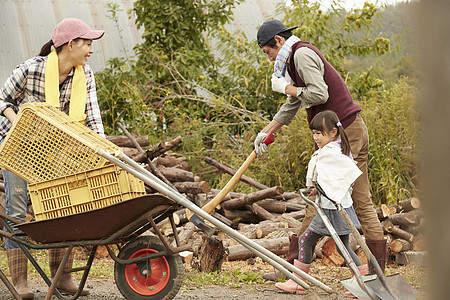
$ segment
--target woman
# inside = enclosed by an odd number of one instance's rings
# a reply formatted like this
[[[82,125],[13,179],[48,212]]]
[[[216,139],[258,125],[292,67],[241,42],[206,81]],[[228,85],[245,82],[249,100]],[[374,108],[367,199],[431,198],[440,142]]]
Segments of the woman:
[[[104,30],[92,30],[82,19],[70,18],[59,22],[52,31],[51,40],[43,46],[38,56],[29,59],[16,68],[0,90],[0,143],[2,142],[11,127],[22,104],[30,102],[46,102],[59,109],[97,133],[104,136],[104,132],[97,100],[95,83],[93,71],[86,63],[88,57],[93,54],[92,41],[101,38],[104,34]],[[24,221],[26,216],[27,208],[27,183],[15,174],[2,170],[5,183],[6,205],[6,213],[15,218]],[[33,299],[34,295],[28,287],[27,280],[27,266],[28,262],[26,256],[15,242],[5,238],[5,244],[12,281],[17,291],[23,299]],[[50,249],[49,254],[49,262],[52,278],[54,277],[64,254],[65,249]],[[62,275],[57,287],[60,291],[72,294],[76,293],[77,288],[72,281],[71,273]],[[72,254],[64,268],[68,269],[72,268],[73,256]],[[83,290],[81,295],[88,295],[89,291]]]

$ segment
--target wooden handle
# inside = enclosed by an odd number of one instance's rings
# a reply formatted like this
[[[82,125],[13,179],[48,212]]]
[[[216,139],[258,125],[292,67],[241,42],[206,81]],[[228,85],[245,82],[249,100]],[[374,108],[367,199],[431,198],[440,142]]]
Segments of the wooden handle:
[[[257,155],[255,151],[252,151],[252,152],[246,160],[236,172],[222,190],[210,201],[202,207],[202,211],[203,210],[209,214],[213,213],[217,205],[221,204],[220,203],[223,199],[228,193],[234,185],[238,182],[240,178],[256,157]]]

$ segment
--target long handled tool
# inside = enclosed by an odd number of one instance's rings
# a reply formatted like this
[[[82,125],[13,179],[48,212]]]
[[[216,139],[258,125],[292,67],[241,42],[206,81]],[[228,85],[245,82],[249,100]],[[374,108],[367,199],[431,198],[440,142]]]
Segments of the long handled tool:
[[[335,293],[331,288],[304,272],[294,266],[238,232],[208,214],[162,181],[130,158],[119,151],[113,156],[106,152],[101,148],[97,148],[96,153],[104,157],[118,166],[134,175],[156,190],[165,195],[179,204],[189,209],[211,223],[215,226],[240,243],[245,247],[272,265],[289,278],[293,280],[298,284],[307,289],[309,285],[298,277],[291,273],[292,272],[310,282],[329,293]]]
[[[244,173],[256,157],[257,155],[254,149],[249,156],[232,177],[221,191],[211,200],[202,207],[202,210],[211,215],[215,210],[215,209],[220,203],[228,193],[231,189],[239,180]],[[204,231],[205,231],[204,221],[196,214],[192,214],[190,210],[186,208],[186,215],[189,220],[195,225]],[[273,133],[269,133],[263,141],[264,144],[268,145],[274,142],[274,137]]]
[[[349,265],[355,275],[350,279],[340,281],[349,291],[360,299],[404,300],[415,299],[415,292],[411,285],[409,284],[398,274],[385,277],[378,263],[347,213],[342,206],[333,200],[326,196],[325,192],[317,185],[317,190],[334,204],[359,244],[362,248],[370,264],[374,267],[376,274],[361,276],[356,266],[336,232],[326,216],[320,206],[308,199],[305,195],[305,190],[301,190],[302,198],[310,204],[314,206],[327,227],[336,244],[344,255],[345,260]]]

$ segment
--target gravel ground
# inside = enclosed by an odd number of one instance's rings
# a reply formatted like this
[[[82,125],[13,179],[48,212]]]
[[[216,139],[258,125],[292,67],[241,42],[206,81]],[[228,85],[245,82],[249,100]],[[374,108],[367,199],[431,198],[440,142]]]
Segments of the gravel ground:
[[[341,295],[337,296],[332,296],[310,292],[306,295],[302,296],[278,292],[276,288],[271,284],[266,284],[262,285],[254,286],[247,285],[239,288],[235,288],[220,286],[205,286],[200,288],[196,287],[182,287],[174,299],[175,300],[186,300],[215,299],[219,300],[240,299],[283,300],[294,299],[292,297],[304,299],[344,299]],[[81,300],[116,300],[123,299],[113,280],[89,280],[87,286],[90,291],[90,295],[77,298]],[[42,280],[32,279],[30,284],[35,295],[35,300],[44,300],[46,293],[46,286]],[[14,299],[3,284],[0,287],[0,299]],[[58,299],[54,295],[51,299]]]
[[[314,299],[335,300],[349,299],[343,297],[344,289],[340,281],[350,277],[349,269],[345,267],[328,267],[323,265],[319,259],[312,264],[310,275],[329,286],[337,292],[337,295],[333,295],[325,294],[321,289],[314,287],[304,295],[295,295],[284,293],[275,288],[273,282],[268,282],[261,284],[242,284],[241,287],[233,287],[221,285],[213,285],[199,286],[199,283],[190,284],[189,281],[185,282],[173,300],[182,300],[214,299],[218,300],[241,299],[282,300],[295,299],[310,300]],[[389,265],[386,271],[387,275],[398,273],[413,286],[416,291],[417,299],[426,300],[426,284],[428,276],[428,269],[424,267]],[[94,278],[92,271],[87,282],[87,287],[90,291],[90,296],[79,297],[80,300],[113,300],[124,299],[116,286],[112,275],[106,279]],[[245,261],[225,262],[222,266],[222,270],[227,271],[239,269],[246,271],[258,273],[264,273],[273,271],[273,267],[268,264],[263,262],[259,258],[251,264]],[[30,275],[29,284],[35,295],[35,300],[41,300],[45,299],[47,288],[43,280],[35,275]],[[10,293],[2,282],[0,284],[0,300],[7,299],[13,299]],[[112,259],[98,259],[94,260],[94,265],[101,266],[109,265],[113,264]],[[185,264],[185,271],[188,275],[192,270],[190,266]],[[7,267],[1,269],[8,274]],[[51,299],[57,299],[55,296]]]

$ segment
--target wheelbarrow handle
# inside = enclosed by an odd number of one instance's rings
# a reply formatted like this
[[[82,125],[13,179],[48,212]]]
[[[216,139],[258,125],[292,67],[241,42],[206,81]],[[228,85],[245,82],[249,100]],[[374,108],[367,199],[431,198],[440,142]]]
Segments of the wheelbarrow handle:
[[[180,204],[191,210],[196,214],[210,222],[231,237],[277,268],[285,275],[300,285],[307,284],[293,274],[286,271],[288,270],[296,274],[319,287],[329,293],[336,293],[333,289],[306,273],[302,271],[286,261],[240,233],[231,228],[217,219],[208,214],[199,207],[194,204],[179,193],[171,188],[166,184],[130,158],[121,152],[116,153],[116,158],[100,148],[96,148],[96,153],[104,157],[116,165],[122,168],[142,180],[153,188]],[[119,160],[118,157],[124,161]]]

